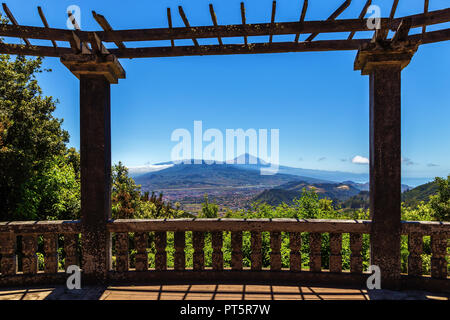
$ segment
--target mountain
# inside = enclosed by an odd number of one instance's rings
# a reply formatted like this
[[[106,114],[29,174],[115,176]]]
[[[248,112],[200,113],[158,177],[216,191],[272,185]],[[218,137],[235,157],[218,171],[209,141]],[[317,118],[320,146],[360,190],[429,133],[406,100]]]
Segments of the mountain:
[[[370,186],[369,182],[365,183],[358,183],[351,181],[344,181],[341,183],[350,185],[360,190],[361,191],[369,191]],[[408,185],[404,184],[401,184],[401,192],[404,192],[409,190],[413,188]]]
[[[267,203],[274,206],[283,203],[291,204],[293,199],[301,196],[303,189],[315,189],[315,191],[319,196],[319,198],[328,198],[337,201],[343,201],[355,195],[359,194],[360,190],[348,184],[336,183],[323,183],[300,181],[292,181],[269,190],[264,191],[254,198],[253,200]]]
[[[433,181],[419,186],[403,193],[402,196],[402,201],[403,201],[409,206],[413,206],[417,205],[420,201],[428,201],[430,196],[436,194],[438,189],[438,185],[437,183]]]
[[[222,164],[206,164],[204,161],[200,164],[177,164],[157,172],[152,172],[141,175],[135,178],[136,183],[142,185],[144,190],[152,190],[186,188],[204,188],[227,187],[260,186],[264,186],[271,187],[283,184],[290,181],[299,179],[299,177],[287,174],[261,175],[259,171],[242,169],[234,165]],[[314,182],[318,180],[307,177],[301,177],[306,181]]]

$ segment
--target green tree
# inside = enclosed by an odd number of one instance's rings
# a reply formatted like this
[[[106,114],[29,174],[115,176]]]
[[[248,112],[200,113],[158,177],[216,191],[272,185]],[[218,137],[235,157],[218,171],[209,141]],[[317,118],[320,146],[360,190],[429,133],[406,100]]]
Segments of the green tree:
[[[42,70],[42,58],[30,59],[18,55],[14,60],[8,55],[0,55],[0,208],[0,220],[19,220],[55,218],[67,208],[66,216],[75,217],[78,213],[79,185],[77,181],[79,174],[78,168],[73,165],[77,157],[77,152],[73,149],[68,153],[66,145],[69,139],[69,133],[61,128],[62,120],[55,118],[52,114],[55,110],[57,102],[51,97],[44,96],[36,78],[37,74],[49,70]],[[67,196],[71,199],[64,199],[63,195]]]
[[[117,165],[113,165],[112,172],[112,216],[116,219],[128,219],[133,218],[139,207],[141,194],[140,191],[140,186],[137,186],[132,178],[128,174],[128,169],[120,161]]]
[[[199,218],[217,218],[218,216],[219,207],[214,203],[210,203],[208,199],[208,195],[206,193],[204,196],[204,202],[202,205],[202,210],[199,216]]]
[[[445,179],[438,177],[435,178],[435,181],[438,185],[438,190],[436,195],[430,197],[430,205],[433,211],[433,215],[436,220],[441,221],[450,221],[450,175],[448,175],[447,179]]]

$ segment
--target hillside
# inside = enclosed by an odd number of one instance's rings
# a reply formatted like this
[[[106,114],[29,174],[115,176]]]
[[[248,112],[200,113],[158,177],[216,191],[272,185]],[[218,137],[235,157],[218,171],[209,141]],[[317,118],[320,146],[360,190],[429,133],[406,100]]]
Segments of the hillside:
[[[264,202],[271,205],[278,205],[282,203],[291,204],[293,199],[301,196],[303,189],[314,189],[319,196],[319,198],[325,198],[332,199],[336,201],[343,201],[359,193],[360,190],[350,185],[338,183],[310,183],[303,181],[292,181],[272,189],[264,191],[254,198],[255,201]]]
[[[406,203],[405,204],[409,206],[413,206],[417,205],[420,201],[428,201],[430,196],[436,194],[438,189],[438,187],[437,183],[433,181],[419,186],[403,193],[402,196],[402,201]]]

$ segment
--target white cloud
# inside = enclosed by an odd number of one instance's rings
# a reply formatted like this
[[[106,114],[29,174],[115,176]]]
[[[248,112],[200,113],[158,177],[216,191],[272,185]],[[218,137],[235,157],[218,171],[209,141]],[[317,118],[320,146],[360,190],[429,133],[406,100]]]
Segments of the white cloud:
[[[369,164],[369,159],[358,155],[356,156],[352,159],[352,163],[357,164]]]
[[[173,164],[168,164],[166,165],[149,165],[134,167],[130,167],[129,169],[129,173],[133,175],[137,175],[146,173],[150,172],[154,172],[163,170],[169,168],[173,166]]]

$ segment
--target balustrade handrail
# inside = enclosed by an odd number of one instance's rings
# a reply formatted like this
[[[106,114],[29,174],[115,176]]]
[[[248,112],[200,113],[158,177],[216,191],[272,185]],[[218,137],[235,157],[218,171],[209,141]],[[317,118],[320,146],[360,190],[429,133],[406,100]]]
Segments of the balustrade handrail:
[[[81,233],[81,220],[48,220],[46,221],[22,221],[0,222],[0,233],[28,234],[41,234],[62,233],[66,234]]]

